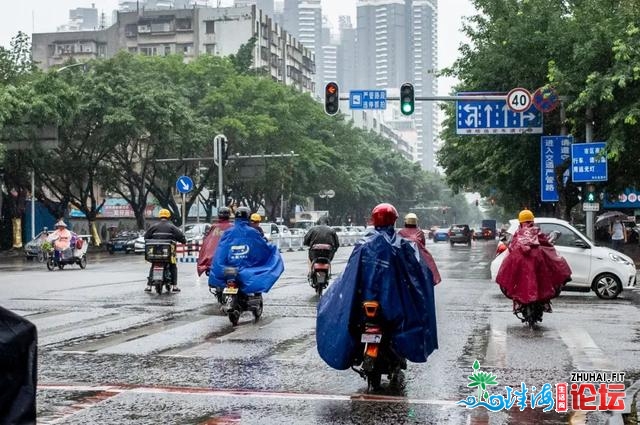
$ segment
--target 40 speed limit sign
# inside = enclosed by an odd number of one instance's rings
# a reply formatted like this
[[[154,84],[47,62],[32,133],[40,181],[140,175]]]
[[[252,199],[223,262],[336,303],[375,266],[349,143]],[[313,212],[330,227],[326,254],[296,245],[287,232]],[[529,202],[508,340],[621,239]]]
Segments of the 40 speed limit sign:
[[[513,88],[507,95],[506,101],[509,109],[514,112],[524,112],[528,110],[531,106],[532,98],[530,93],[527,89],[521,88]]]

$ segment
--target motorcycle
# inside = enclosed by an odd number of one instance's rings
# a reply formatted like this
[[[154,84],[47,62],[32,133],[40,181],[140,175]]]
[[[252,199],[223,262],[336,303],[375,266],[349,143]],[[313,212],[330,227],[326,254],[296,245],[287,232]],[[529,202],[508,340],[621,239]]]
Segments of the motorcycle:
[[[176,249],[176,242],[169,240],[145,240],[145,261],[152,263],[152,270],[148,280],[148,286],[154,287],[157,294],[162,294],[164,288],[167,292],[171,292],[172,278],[170,265],[175,257]]]
[[[252,293],[246,294],[240,290],[239,286],[237,269],[233,267],[225,267],[224,270],[225,282],[226,280],[225,288],[221,291],[222,303],[221,310],[228,315],[229,319],[233,326],[237,326],[241,314],[246,311],[252,311],[255,321],[258,321],[262,314],[263,310],[263,299],[261,293]]]
[[[73,238],[71,247],[62,251],[54,250],[52,245],[48,244],[43,248],[44,260],[49,271],[53,271],[57,268],[61,270],[67,265],[78,264],[81,269],[85,269],[87,264],[86,254],[88,246],[82,238]]]
[[[315,244],[309,248],[310,250],[318,252],[318,256],[312,261],[311,268],[311,275],[309,281],[311,287],[315,289],[317,296],[321,297],[324,289],[328,286],[331,275],[331,262],[330,258],[332,249],[332,246],[328,244]]]
[[[391,346],[390,335],[385,330],[381,320],[379,303],[376,301],[364,301],[362,307],[364,312],[365,320],[361,327],[362,360],[357,359],[355,363],[361,363],[360,370],[353,366],[351,368],[367,381],[369,391],[374,391],[380,389],[382,375],[388,375],[388,378],[391,383],[397,383],[402,369],[406,370],[407,364],[406,360],[397,354]]]
[[[514,314],[521,322],[526,324],[529,328],[533,329],[538,322],[542,322],[544,311],[550,311],[551,300],[547,301],[536,301],[526,304],[520,304],[519,307],[515,309]],[[508,249],[506,238],[501,238],[496,256]],[[554,231],[549,234],[549,241],[552,245],[561,235],[559,231]],[[501,292],[508,298],[510,298],[507,294],[505,289],[500,285]],[[559,296],[562,288],[558,288],[555,294],[555,297]],[[569,282],[572,279],[568,279],[565,284]]]

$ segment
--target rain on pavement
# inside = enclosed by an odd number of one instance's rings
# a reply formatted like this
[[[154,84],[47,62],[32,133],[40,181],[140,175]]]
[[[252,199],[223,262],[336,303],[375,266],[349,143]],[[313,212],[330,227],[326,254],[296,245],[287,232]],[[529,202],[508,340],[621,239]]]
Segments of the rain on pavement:
[[[24,262],[20,259],[3,259],[0,266],[4,291],[0,295],[0,304],[30,319],[38,327],[39,345],[38,423],[84,424],[93,423],[134,424],[406,424],[527,424],[606,423],[609,413],[563,414],[532,409],[488,413],[483,409],[467,409],[456,402],[476,393],[466,385],[476,358],[483,369],[496,375],[499,387],[569,382],[572,370],[626,371],[627,387],[640,378],[639,334],[637,326],[640,316],[631,291],[624,291],[618,300],[599,300],[593,293],[563,292],[538,329],[529,330],[512,315],[510,302],[490,280],[488,266],[495,253],[496,242],[479,240],[470,247],[428,243],[444,279],[436,288],[439,347],[424,365],[410,363],[400,383],[369,395],[365,381],[352,371],[331,370],[319,357],[315,347],[316,296],[306,281],[306,251],[282,252],[286,270],[277,284],[265,297],[263,317],[256,323],[248,312],[235,329],[219,309],[203,278],[197,279],[194,263],[179,264],[181,293],[156,295],[142,292],[149,266],[140,255],[90,256],[86,271],[72,266],[49,273],[44,264]],[[345,266],[352,247],[343,247],[338,252],[333,264],[334,280]]]

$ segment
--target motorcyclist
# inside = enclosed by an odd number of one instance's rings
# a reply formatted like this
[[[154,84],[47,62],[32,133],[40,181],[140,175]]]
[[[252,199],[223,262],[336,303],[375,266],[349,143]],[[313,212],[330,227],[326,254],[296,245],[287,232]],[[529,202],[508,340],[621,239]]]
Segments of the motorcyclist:
[[[389,331],[391,348],[400,358],[415,362],[425,362],[429,354],[438,347],[433,280],[425,264],[421,262],[412,243],[396,235],[394,227],[398,214],[394,206],[383,202],[372,209],[371,220],[374,228],[363,240],[357,243],[349,259],[345,270],[320,300],[318,308],[316,339],[319,354],[328,365],[336,369],[343,370],[355,365],[362,356],[360,338],[357,330],[364,320],[362,309],[362,301],[378,301],[384,329]]]
[[[223,234],[212,260],[208,283],[210,287],[218,289],[224,288],[226,284],[226,276],[225,269],[229,267],[236,268],[241,290],[246,293],[266,293],[275,283],[284,270],[283,262],[276,246],[269,243],[249,225],[250,211],[248,207],[241,206],[236,209],[234,225]]]
[[[213,223],[203,240],[202,246],[199,252],[197,263],[197,272],[199,276],[205,273],[208,275],[212,259],[221,237],[224,232],[234,224],[230,220],[231,211],[229,207],[223,206],[218,209],[217,222]]]
[[[186,244],[186,238],[183,232],[168,220],[171,216],[170,210],[162,209],[159,212],[160,221],[149,228],[144,235],[144,240],[170,240]],[[172,292],[181,292],[177,285],[177,278],[178,276],[175,252],[170,263],[170,271],[172,279]],[[151,278],[153,270],[153,266],[152,264],[149,275],[147,288],[145,288],[145,292],[149,292],[152,290],[151,285]]]
[[[404,218],[404,228],[398,231],[399,236],[409,240],[415,242],[420,253],[423,259],[427,265],[433,276],[434,286],[441,282],[441,277],[434,259],[430,252],[426,248],[426,239],[423,230],[418,227],[418,218],[416,214],[412,213],[408,213]]]
[[[261,226],[260,227],[261,220],[261,216],[257,213],[253,213],[250,217],[250,226],[255,229],[264,237],[264,232]]]
[[[336,231],[328,225],[328,221],[326,217],[321,217],[318,221],[318,225],[311,228],[305,235],[303,241],[303,245],[309,247],[308,254],[308,278],[311,278],[311,265],[316,258],[320,257],[324,257],[332,261],[335,254],[340,245],[338,236]],[[315,244],[323,244],[330,245],[332,248],[328,251],[311,249]]]
[[[71,248],[77,239],[77,235],[69,230],[68,229],[66,224],[61,218],[55,225],[55,230],[47,236],[47,241],[53,242],[54,254],[54,259],[57,263],[63,254],[62,253],[67,250]]]
[[[534,214],[528,208],[519,212],[518,219],[520,224],[509,244],[509,251],[499,269],[496,280],[507,297],[513,300],[513,314],[518,314],[524,305],[534,302],[543,302],[544,312],[551,312],[551,299],[558,296],[563,285],[570,280],[571,270],[565,259],[557,254],[547,235],[541,232],[540,228],[534,225]]]

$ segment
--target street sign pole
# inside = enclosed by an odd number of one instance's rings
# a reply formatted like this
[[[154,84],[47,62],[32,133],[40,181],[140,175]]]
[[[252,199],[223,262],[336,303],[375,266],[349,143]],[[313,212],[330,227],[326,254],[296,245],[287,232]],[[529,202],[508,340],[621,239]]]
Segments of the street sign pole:
[[[187,217],[186,216],[186,194],[184,193],[182,193],[182,231],[184,234],[185,230],[185,225]]]
[[[593,118],[592,111],[589,107],[586,112],[586,120],[585,137],[585,141],[588,143],[592,142],[593,136],[593,124],[592,122]],[[595,241],[594,228],[594,214],[592,210],[588,210],[586,213],[586,229],[587,237],[594,241]],[[587,193],[586,184],[582,192],[584,197]]]
[[[214,139],[214,163],[216,163],[218,167],[218,208],[225,206],[225,199],[223,191],[223,172],[224,160],[223,155],[223,140],[227,138],[222,134],[217,134]]]

